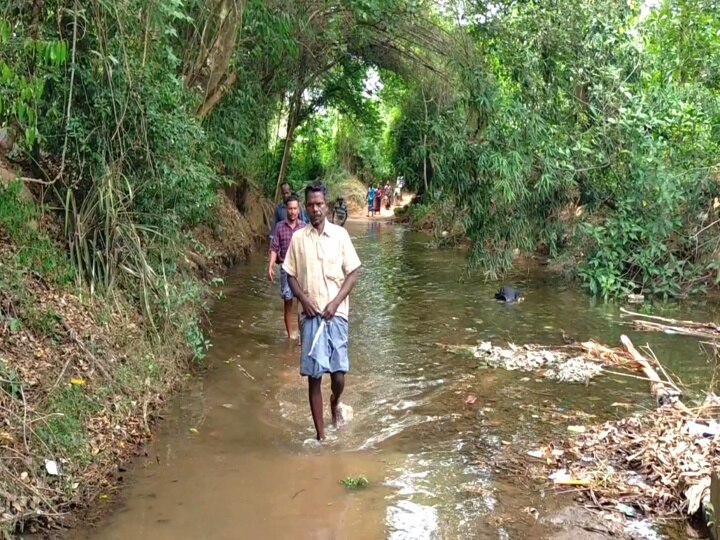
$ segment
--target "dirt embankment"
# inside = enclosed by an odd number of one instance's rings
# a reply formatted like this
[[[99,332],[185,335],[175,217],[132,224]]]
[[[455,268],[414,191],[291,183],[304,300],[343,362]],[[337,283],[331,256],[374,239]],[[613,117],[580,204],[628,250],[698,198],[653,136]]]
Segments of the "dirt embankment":
[[[15,243],[0,219],[0,456],[0,537],[14,531],[48,530],[72,524],[75,513],[95,500],[112,499],[122,464],[141,450],[164,399],[188,371],[191,347],[186,328],[163,328],[161,338],[151,332],[130,292],[116,291],[108,298],[76,287],[72,278],[63,284],[45,278],[23,262],[26,246]],[[257,241],[267,236],[267,205],[253,189],[245,189],[242,202],[249,210],[244,216],[226,193],[220,193],[212,225],[194,230],[179,271],[191,269],[206,279],[250,252]],[[202,295],[203,281],[187,271],[176,281]],[[60,261],[64,255],[56,242],[54,249]]]

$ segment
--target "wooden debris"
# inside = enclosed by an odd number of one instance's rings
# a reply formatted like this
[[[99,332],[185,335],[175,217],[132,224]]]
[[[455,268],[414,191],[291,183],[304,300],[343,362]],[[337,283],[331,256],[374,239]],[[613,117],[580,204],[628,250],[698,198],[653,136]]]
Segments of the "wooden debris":
[[[691,411],[681,400],[681,391],[656,358],[648,358],[638,351],[626,335],[620,337],[624,352],[644,374],[658,403],[658,409],[640,417],[631,417],[589,428],[586,432],[564,443],[564,451],[554,462],[552,466],[567,470],[573,477],[590,483],[588,494],[596,506],[609,508],[619,504],[627,504],[647,515],[693,514],[701,507],[706,511],[711,497],[710,476],[713,470],[720,467],[720,426],[714,418],[718,404],[709,396],[704,406]],[[593,350],[601,354],[620,354],[614,349],[593,346]]]
[[[651,382],[651,393],[656,399],[659,406],[666,405],[671,405],[680,410],[688,412],[687,408],[680,400],[681,392],[673,382],[668,379],[665,381],[661,380],[658,374],[645,357],[639,353],[630,340],[626,335],[622,335],[620,339],[625,349],[642,368],[643,372]]]
[[[621,307],[620,311],[624,314],[635,318],[633,321],[633,325],[636,329],[646,331],[655,331],[706,338],[715,340],[720,338],[720,325],[712,322],[698,322],[686,320],[681,320],[643,314],[631,311]]]

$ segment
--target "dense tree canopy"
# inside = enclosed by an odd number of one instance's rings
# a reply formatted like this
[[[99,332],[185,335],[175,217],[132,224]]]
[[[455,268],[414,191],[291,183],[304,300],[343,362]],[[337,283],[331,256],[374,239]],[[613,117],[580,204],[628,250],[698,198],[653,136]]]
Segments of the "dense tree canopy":
[[[173,238],[209,217],[218,187],[254,183],[274,198],[285,178],[297,189],[317,177],[335,183],[354,175],[366,184],[404,175],[419,200],[410,213],[452,233],[442,241],[469,240],[471,265],[492,276],[511,267],[515,250],[542,251],[568,266],[593,292],[609,295],[633,289],[678,297],[717,283],[718,145],[720,141],[720,9],[715,0],[643,2],[612,0],[592,2],[379,0],[323,1],[190,0],[110,1],[66,0],[9,1],[0,13],[0,127],[16,143],[7,157],[32,167],[45,196],[63,208],[67,236],[79,278],[99,287],[140,281],[147,305],[164,302],[156,278]]]

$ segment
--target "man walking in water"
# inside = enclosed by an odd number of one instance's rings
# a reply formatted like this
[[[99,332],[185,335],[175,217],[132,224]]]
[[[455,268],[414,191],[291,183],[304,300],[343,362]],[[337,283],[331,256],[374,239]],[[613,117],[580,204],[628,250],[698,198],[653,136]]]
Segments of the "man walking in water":
[[[347,231],[342,227],[331,223],[326,219],[327,207],[327,187],[320,182],[306,187],[306,205],[311,223],[293,236],[283,266],[288,275],[290,287],[302,306],[301,336],[302,340],[300,374],[308,377],[308,393],[311,412],[318,441],[325,438],[323,417],[322,376],[329,372],[331,379],[330,411],[333,423],[336,427],[343,423],[338,405],[344,388],[345,374],[349,369],[348,346],[348,323],[349,307],[348,296],[356,282],[361,264]]]
[[[281,188],[282,202],[277,204],[274,211],[272,228],[270,234],[270,241],[273,238],[278,224],[286,219],[287,205],[288,198],[293,194],[290,184],[287,181],[280,185]],[[309,219],[304,211],[301,207],[300,210],[299,219],[305,223],[309,223]]]
[[[282,264],[285,258],[293,235],[303,227],[304,223],[299,220],[300,210],[299,199],[294,195],[289,195],[285,202],[285,209],[286,217],[276,225],[270,248],[270,258],[268,268],[268,279],[274,283],[274,269],[276,262]],[[284,320],[288,338],[292,340],[293,300],[294,296],[288,282],[287,273],[281,268],[280,281],[280,290],[284,305]]]

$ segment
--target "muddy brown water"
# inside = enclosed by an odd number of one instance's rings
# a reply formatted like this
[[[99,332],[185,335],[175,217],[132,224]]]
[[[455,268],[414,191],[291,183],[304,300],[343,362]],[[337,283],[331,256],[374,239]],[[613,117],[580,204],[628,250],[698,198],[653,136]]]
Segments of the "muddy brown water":
[[[351,299],[351,369],[343,399],[354,408],[354,418],[341,432],[332,431],[325,445],[314,444],[304,381],[298,374],[298,348],[284,339],[278,290],[265,281],[265,259],[259,254],[234,269],[223,285],[224,298],[216,303],[212,317],[210,371],[173,400],[147,455],[132,466],[122,491],[98,502],[112,509],[99,525],[71,532],[70,538],[99,539],[460,539],[551,538],[557,532],[546,519],[572,502],[572,495],[557,496],[543,482],[533,482],[508,463],[531,460],[525,452],[555,436],[565,437],[567,424],[585,424],[626,415],[653,406],[644,381],[604,375],[587,386],[540,381],[531,374],[478,368],[475,359],[443,351],[436,343],[469,344],[479,341],[560,344],[564,335],[616,345],[621,333],[629,333],[637,345],[649,342],[665,364],[701,389],[706,383],[712,361],[693,338],[631,332],[620,317],[618,305],[594,301],[578,289],[558,281],[538,267],[505,278],[525,290],[526,301],[515,306],[496,303],[491,297],[499,285],[475,278],[459,282],[464,263],[462,252],[429,250],[426,238],[398,225],[349,222],[348,227],[365,267]],[[657,313],[700,319],[714,318],[714,307],[697,303],[655,308]],[[364,475],[371,485],[352,492],[339,483],[344,477]],[[478,397],[472,406],[464,402],[470,395]]]

